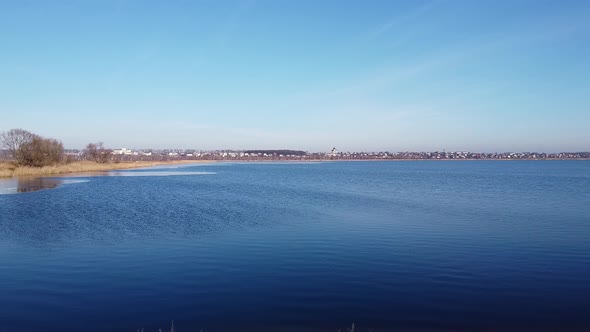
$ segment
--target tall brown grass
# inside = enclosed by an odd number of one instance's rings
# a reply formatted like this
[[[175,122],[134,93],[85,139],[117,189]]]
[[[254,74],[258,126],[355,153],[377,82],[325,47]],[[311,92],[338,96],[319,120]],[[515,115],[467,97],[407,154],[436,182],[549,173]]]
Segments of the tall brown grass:
[[[0,162],[0,177],[11,177],[13,173],[14,169],[14,165],[12,163],[6,162]]]
[[[98,171],[104,171],[148,167],[160,165],[190,163],[201,162],[203,161],[185,160],[175,160],[173,161],[139,161],[133,162],[107,163],[103,164],[89,161],[82,161],[56,165],[39,167],[17,166],[13,163],[9,162],[0,162],[0,177],[27,176],[37,176],[59,174]]]

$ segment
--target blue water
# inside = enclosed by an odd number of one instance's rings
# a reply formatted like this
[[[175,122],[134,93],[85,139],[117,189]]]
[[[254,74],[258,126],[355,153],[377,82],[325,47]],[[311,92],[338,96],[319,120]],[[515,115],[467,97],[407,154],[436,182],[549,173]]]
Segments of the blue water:
[[[88,177],[47,190],[0,196],[0,331],[131,331],[167,328],[174,319],[177,331],[336,331],[356,323],[357,331],[494,331],[590,331],[590,161],[481,161],[441,162],[418,161],[414,162],[341,162],[331,163],[207,164],[181,168],[126,171],[123,176]]]

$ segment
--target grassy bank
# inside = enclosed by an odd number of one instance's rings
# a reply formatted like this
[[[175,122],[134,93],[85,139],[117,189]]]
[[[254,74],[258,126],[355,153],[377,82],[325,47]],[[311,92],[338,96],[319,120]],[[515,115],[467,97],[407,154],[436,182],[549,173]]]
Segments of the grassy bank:
[[[126,169],[139,168],[163,165],[208,162],[206,161],[175,160],[173,161],[140,161],[132,162],[110,163],[101,164],[96,162],[86,161],[75,162],[64,164],[60,164],[52,166],[37,167],[17,166],[9,162],[0,162],[0,177],[27,176],[38,176],[59,174],[85,172],[98,171],[104,171]]]

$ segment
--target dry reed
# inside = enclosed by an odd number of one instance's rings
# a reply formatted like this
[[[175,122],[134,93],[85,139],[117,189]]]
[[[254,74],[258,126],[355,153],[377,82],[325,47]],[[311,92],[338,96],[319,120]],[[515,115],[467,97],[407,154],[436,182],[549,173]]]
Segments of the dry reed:
[[[177,160],[172,161],[140,161],[132,162],[110,163],[101,164],[96,162],[86,161],[75,162],[50,166],[38,167],[20,166],[16,166],[12,163],[8,162],[0,162],[0,177],[27,176],[37,176],[58,174],[84,172],[103,171],[148,167],[160,165],[177,164],[202,162],[203,161]]]

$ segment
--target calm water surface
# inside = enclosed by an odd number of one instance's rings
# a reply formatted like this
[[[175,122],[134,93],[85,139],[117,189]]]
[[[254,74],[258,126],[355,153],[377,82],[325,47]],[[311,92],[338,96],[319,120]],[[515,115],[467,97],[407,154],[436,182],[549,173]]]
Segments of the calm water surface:
[[[240,164],[202,164],[197,166],[127,171],[111,176],[45,180],[53,189],[0,196],[0,331],[130,331],[164,329],[173,318],[178,331],[268,331],[273,330],[334,331],[355,322],[360,331],[511,331],[590,331],[590,161],[465,161],[461,162],[371,162]],[[4,193],[18,185],[4,181]]]

